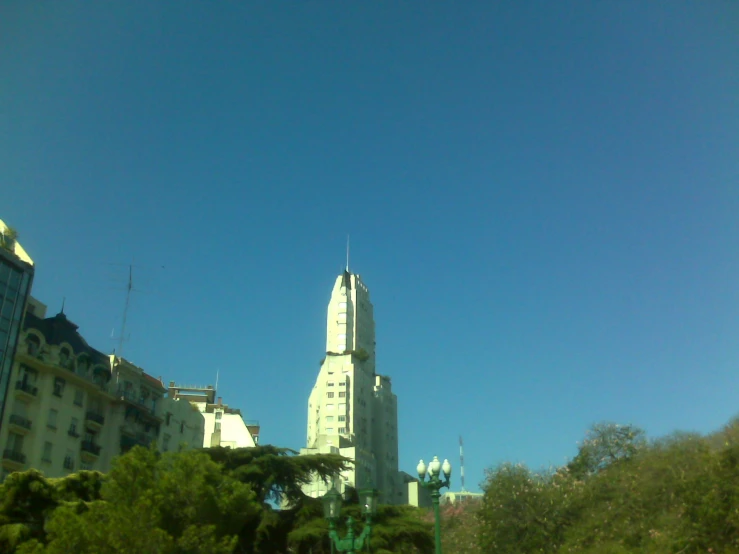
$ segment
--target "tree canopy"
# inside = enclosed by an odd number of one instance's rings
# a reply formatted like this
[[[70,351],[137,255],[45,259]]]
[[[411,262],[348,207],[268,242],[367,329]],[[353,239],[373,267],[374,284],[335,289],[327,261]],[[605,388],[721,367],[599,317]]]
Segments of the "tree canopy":
[[[84,471],[59,479],[48,479],[35,470],[11,474],[0,488],[0,552],[24,554],[120,554],[133,552],[145,554],[228,554],[235,553],[272,554],[288,552],[321,554],[330,552],[327,529],[319,500],[304,496],[300,488],[315,474],[327,478],[344,468],[349,461],[336,455],[295,456],[293,451],[272,446],[233,450],[220,448],[161,454],[155,450],[137,447],[116,459],[109,475]],[[374,552],[430,552],[433,546],[430,526],[422,520],[422,510],[407,507],[380,506],[372,539]],[[344,512],[359,519],[359,506],[350,503]],[[289,502],[290,509],[277,510],[269,502]]]
[[[485,495],[477,517],[478,551],[504,553],[656,554],[739,553],[739,424],[733,422],[720,432],[707,437],[681,432],[649,443],[640,428],[599,423],[589,431],[575,458],[566,466],[536,473],[523,465],[503,464],[490,471],[483,485]]]

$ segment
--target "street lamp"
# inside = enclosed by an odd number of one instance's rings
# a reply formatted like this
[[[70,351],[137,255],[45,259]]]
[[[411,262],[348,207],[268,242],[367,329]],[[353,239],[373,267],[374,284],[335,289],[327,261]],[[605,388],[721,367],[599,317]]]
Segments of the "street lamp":
[[[377,512],[377,499],[380,492],[375,489],[364,489],[358,492],[365,522],[364,527],[360,535],[355,538],[353,517],[349,517],[346,522],[348,531],[345,538],[340,538],[336,530],[336,524],[340,516],[342,497],[335,486],[322,497],[325,518],[329,521],[329,535],[332,551],[345,552],[352,554],[356,551],[361,550],[369,540],[371,534],[372,518]]]
[[[420,460],[417,469],[421,485],[425,488],[430,489],[435,518],[435,550],[436,554],[441,554],[441,542],[440,519],[439,505],[440,493],[440,489],[444,487],[448,488],[450,484],[451,468],[449,461],[445,459],[443,463],[439,462],[438,457],[434,456],[433,460],[429,463],[428,468],[424,462]],[[443,480],[439,475],[443,473]],[[429,478],[426,480],[427,472]]]

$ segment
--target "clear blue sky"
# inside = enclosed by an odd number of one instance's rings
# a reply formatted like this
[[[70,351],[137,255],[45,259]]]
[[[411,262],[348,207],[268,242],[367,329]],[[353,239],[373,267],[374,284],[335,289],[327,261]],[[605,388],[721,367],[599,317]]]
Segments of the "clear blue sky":
[[[212,384],[220,369],[220,394],[262,425],[262,441],[297,449],[304,446],[307,402],[325,347],[326,306],[334,279],[343,266],[346,233],[351,233],[353,267],[370,287],[377,323],[378,371],[390,375],[399,399],[401,468],[412,473],[419,458],[438,454],[458,465],[458,434],[464,434],[467,488],[476,488],[486,467],[508,460],[539,466],[564,463],[591,424],[603,420],[639,424],[655,437],[679,429],[709,432],[739,412],[739,102],[739,6],[736,2],[606,1],[451,2],[423,1],[28,2],[4,0],[0,7],[0,216],[18,229],[21,242],[38,263],[34,292],[55,314],[66,296],[66,312],[93,346],[110,352],[121,326],[127,263],[141,264],[135,273],[124,355],[154,375],[186,383]]]

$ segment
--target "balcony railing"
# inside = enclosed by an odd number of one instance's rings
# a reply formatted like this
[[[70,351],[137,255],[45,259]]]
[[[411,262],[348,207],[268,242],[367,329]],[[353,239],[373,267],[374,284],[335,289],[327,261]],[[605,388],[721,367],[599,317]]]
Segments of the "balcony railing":
[[[17,381],[15,386],[16,390],[22,391],[30,395],[35,396],[38,394],[38,388],[26,382],[22,381]]]
[[[26,455],[22,452],[11,449],[5,449],[3,452],[3,459],[7,459],[23,464],[26,462]]]
[[[98,456],[101,450],[101,446],[94,444],[92,441],[86,440],[81,442],[81,450],[92,454]]]
[[[12,414],[9,419],[9,424],[14,425],[30,430],[32,426],[32,422],[28,419],[20,415]]]
[[[105,418],[102,414],[96,411],[92,410],[88,410],[86,414],[86,419],[90,421],[94,422],[102,426],[104,424]]]
[[[155,407],[152,400],[144,400],[136,395],[135,391],[126,390],[120,387],[117,392],[118,397],[142,410],[147,414],[158,418],[155,412]]]

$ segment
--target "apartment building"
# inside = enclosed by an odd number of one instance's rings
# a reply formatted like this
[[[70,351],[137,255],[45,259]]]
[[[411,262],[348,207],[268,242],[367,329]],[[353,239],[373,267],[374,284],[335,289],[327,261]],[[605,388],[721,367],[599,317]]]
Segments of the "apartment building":
[[[169,397],[177,401],[189,402],[193,406],[201,413],[204,419],[204,432],[202,444],[205,448],[220,446],[230,448],[255,447],[259,441],[260,426],[258,421],[244,419],[240,409],[230,407],[222,402],[222,397],[216,397],[217,391],[212,385],[204,386],[187,386],[177,385],[174,381],[170,381],[168,391]]]
[[[148,446],[153,443],[161,450],[177,447],[198,447],[202,444],[203,418],[198,411],[165,398],[166,390],[160,379],[156,379],[125,359],[104,354],[90,346],[79,332],[78,327],[62,312],[47,318],[37,302],[31,302],[32,309],[26,313],[10,377],[11,385],[7,405],[0,427],[1,465],[3,474],[35,467],[51,477],[61,476],[80,469],[109,471],[114,458],[136,445]]]

